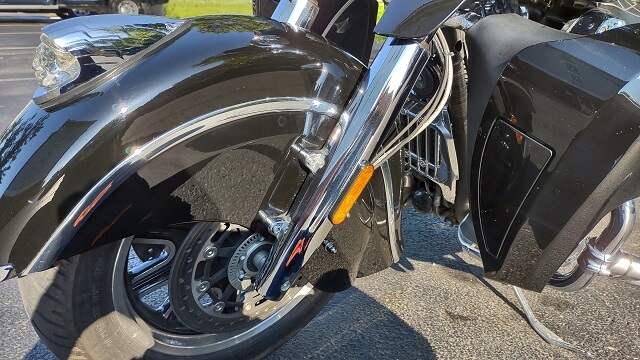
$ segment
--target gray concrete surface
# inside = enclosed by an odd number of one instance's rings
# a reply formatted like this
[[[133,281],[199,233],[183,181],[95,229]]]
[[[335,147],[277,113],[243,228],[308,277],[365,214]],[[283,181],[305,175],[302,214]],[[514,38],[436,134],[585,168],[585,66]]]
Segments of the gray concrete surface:
[[[519,359],[523,358],[570,359],[580,358],[576,354],[548,345],[528,326],[512,291],[508,286],[484,280],[479,267],[467,264],[455,241],[456,231],[440,220],[407,210],[403,222],[406,250],[402,260],[390,269],[360,280],[354,288],[336,295],[319,316],[282,348],[271,355],[269,359],[428,359],[432,358],[455,359],[480,358]],[[592,352],[600,359],[640,358],[640,288],[621,283],[601,280],[581,293],[568,294],[547,290],[540,294],[527,293],[534,309],[544,323],[562,337]],[[34,48],[37,44],[37,30],[42,24],[9,24],[0,17],[0,125],[3,129],[28,100],[36,86],[29,68]],[[21,303],[16,281],[0,283],[0,359],[50,360],[55,358],[39,341],[29,322]],[[632,236],[637,241],[640,235],[637,229]],[[632,245],[640,251],[636,241]]]
[[[34,57],[36,47],[39,43],[40,29],[55,19],[53,14],[36,14],[0,13],[0,128],[4,129],[13,118],[26,104],[37,87],[37,83],[31,68],[31,63]]]

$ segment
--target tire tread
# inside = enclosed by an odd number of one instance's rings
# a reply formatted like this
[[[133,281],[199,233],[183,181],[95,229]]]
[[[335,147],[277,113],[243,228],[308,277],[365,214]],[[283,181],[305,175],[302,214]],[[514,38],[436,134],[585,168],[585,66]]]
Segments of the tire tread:
[[[88,354],[76,344],[80,337],[75,328],[72,307],[72,291],[74,278],[73,273],[77,264],[77,259],[73,258],[69,260],[61,261],[55,268],[39,273],[32,274],[26,277],[19,279],[18,283],[25,308],[30,317],[33,327],[43,343],[58,357],[62,359],[85,360],[91,360]]]

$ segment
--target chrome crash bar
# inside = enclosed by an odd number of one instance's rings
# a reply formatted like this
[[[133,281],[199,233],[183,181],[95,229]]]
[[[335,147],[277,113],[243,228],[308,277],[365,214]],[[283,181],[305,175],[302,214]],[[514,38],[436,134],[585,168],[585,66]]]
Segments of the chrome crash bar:
[[[635,224],[636,216],[635,208],[633,200],[629,200],[611,212],[611,219],[610,223],[603,233],[586,246],[588,247],[579,258],[579,264],[582,269],[589,271],[597,275],[624,280],[636,281],[640,280],[640,257],[625,252],[620,249],[631,234]]]

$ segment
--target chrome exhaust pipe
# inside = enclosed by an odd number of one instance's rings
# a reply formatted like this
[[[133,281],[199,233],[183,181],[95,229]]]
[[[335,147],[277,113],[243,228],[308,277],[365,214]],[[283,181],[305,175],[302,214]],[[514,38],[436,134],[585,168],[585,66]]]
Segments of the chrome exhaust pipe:
[[[636,281],[640,281],[640,257],[630,254],[620,250],[613,254],[608,254],[600,252],[594,247],[590,245],[584,255],[580,259],[580,266],[584,269],[599,275],[623,280]]]
[[[580,267],[584,270],[597,275],[613,278],[635,281],[640,280],[640,257],[625,252],[620,250],[621,247],[629,237],[633,230],[636,218],[635,209],[633,200],[629,200],[611,212],[611,219],[610,223],[603,233],[590,243],[580,257],[578,261]]]
[[[634,282],[640,281],[640,257],[619,250],[631,234],[635,225],[636,215],[634,201],[630,199],[611,212],[611,219],[606,229],[588,245],[578,259],[578,265],[591,276],[597,275],[626,280]],[[480,251],[477,243],[470,214],[466,215],[458,229],[458,239],[464,252],[480,260]]]

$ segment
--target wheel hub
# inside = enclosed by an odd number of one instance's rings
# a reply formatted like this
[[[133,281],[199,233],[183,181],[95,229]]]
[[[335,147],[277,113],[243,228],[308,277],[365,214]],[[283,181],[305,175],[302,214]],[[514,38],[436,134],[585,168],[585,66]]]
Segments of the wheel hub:
[[[229,263],[228,270],[228,278],[232,286],[237,289],[243,291],[251,290],[255,278],[267,257],[271,248],[273,243],[265,240],[260,234],[255,234],[248,237],[236,250]]]
[[[176,315],[183,324],[196,331],[207,333],[227,332],[244,328],[256,321],[262,320],[277,310],[281,304],[277,302],[267,301],[252,290],[252,280],[258,272],[272,245],[261,236],[241,226],[227,223],[198,223],[192,228],[177,252],[169,278],[169,294],[170,302]]]

